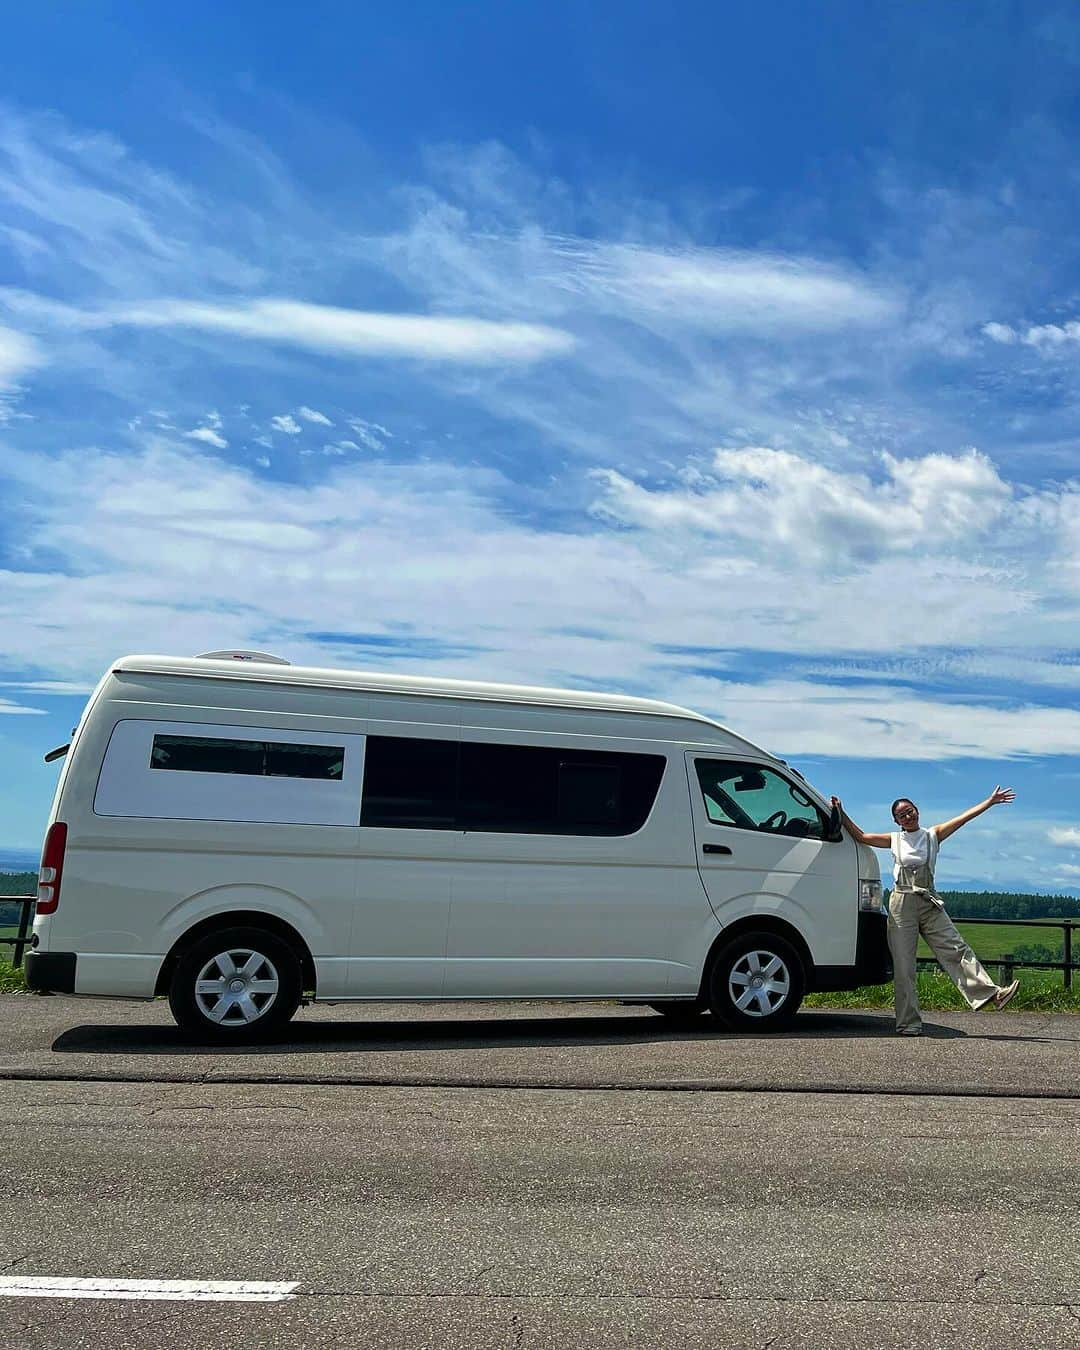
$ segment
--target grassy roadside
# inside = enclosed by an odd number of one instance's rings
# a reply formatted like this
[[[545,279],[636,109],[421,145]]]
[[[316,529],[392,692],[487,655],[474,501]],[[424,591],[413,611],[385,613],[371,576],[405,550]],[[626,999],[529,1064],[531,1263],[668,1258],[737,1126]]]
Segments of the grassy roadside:
[[[1016,971],[1021,987],[1006,1011],[1047,1012],[1080,1012],[1080,986],[1075,979],[1072,990],[1065,990],[1060,972]],[[807,995],[804,1006],[811,1008],[893,1008],[893,985],[889,983],[838,993]],[[920,973],[917,978],[920,1005],[927,1011],[967,1011],[968,1006],[947,976],[937,971]]]
[[[11,993],[28,992],[22,969],[13,967],[8,956],[0,952],[0,993]]]

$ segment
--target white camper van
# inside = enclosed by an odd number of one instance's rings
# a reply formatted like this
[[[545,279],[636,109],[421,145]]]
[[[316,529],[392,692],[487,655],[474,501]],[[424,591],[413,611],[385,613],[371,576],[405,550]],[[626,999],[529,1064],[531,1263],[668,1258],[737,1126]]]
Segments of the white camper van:
[[[628,1000],[682,1016],[708,1012],[724,1027],[763,1032],[789,1024],[807,991],[853,988],[889,976],[879,870],[874,854],[845,835],[820,794],[784,763],[718,723],[675,705],[625,696],[299,667],[256,653],[214,653],[206,657],[129,656],[117,661],[97,686],[66,753],[46,836],[27,979],[31,989],[141,1000],[166,995],[179,1026],[202,1039],[234,1044],[280,1033],[304,997],[320,1001],[538,998]]]

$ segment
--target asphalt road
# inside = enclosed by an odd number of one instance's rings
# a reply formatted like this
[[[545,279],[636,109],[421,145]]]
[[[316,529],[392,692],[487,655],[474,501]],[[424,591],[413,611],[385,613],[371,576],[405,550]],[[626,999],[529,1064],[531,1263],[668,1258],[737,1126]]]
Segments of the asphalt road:
[[[881,1015],[803,1013],[785,1037],[755,1039],[673,1030],[647,1011],[572,1005],[417,1005],[307,1010],[288,1046],[220,1056],[182,1046],[157,1006],[0,998],[0,1156],[12,1186],[0,1204],[0,1276],[289,1282],[294,1296],[279,1303],[232,1303],[0,1297],[0,1345],[6,1347],[263,1346],[822,1346],[1080,1345],[1080,1072],[1080,1018],[935,1014],[936,1034],[914,1041],[895,1038]]]

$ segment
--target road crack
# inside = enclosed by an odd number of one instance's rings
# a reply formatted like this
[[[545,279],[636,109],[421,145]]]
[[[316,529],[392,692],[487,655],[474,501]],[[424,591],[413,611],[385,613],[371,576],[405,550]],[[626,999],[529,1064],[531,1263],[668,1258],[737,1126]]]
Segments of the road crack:
[[[562,1301],[577,1300],[615,1301],[620,1299],[653,1300],[659,1302],[694,1302],[761,1303],[884,1307],[891,1306],[968,1309],[967,1298],[912,1299],[901,1295],[885,1298],[784,1294],[756,1291],[729,1293],[712,1291],[656,1292],[633,1289],[612,1291],[459,1290],[413,1291],[389,1290],[339,1290],[311,1288],[294,1290],[289,1297],[296,1299],[338,1298],[388,1301],[399,1299],[431,1301],[478,1300]],[[1022,1310],[1066,1310],[1080,1321],[1080,1308],[1067,1302],[998,1299],[994,1307]]]

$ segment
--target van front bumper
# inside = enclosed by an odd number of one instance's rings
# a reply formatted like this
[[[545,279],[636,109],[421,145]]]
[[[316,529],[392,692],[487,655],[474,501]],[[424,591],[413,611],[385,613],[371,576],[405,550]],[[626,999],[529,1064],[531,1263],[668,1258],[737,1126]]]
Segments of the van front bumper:
[[[887,936],[887,915],[883,912],[860,911],[858,915],[856,958],[854,966],[817,966],[811,974],[808,992],[834,992],[850,990],[864,986],[884,983],[892,979],[893,971]]]
[[[77,955],[73,952],[43,952],[28,951],[24,959],[24,966],[26,981],[29,988],[35,992],[73,993],[75,989]]]

